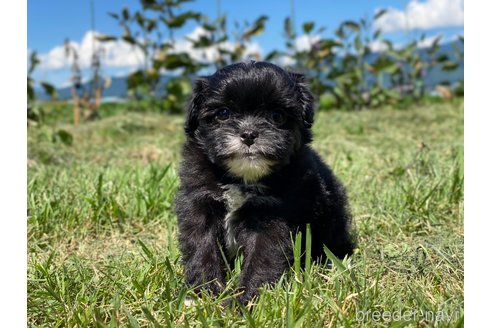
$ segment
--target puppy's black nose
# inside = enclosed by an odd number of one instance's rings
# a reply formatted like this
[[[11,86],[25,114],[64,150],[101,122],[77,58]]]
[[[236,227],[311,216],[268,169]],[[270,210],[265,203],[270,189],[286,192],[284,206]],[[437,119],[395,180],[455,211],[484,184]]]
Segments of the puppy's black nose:
[[[251,146],[253,143],[254,145],[255,140],[258,136],[258,132],[257,131],[253,131],[247,130],[249,131],[245,131],[240,135],[242,142],[249,146]]]

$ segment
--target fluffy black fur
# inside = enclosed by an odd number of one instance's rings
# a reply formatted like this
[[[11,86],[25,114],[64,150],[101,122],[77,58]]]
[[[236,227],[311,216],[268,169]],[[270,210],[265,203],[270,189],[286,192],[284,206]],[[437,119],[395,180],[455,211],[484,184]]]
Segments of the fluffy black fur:
[[[251,62],[230,65],[209,76],[198,79],[189,106],[185,129],[187,138],[183,151],[183,161],[180,173],[181,182],[176,201],[179,229],[179,240],[185,271],[186,281],[192,286],[204,286],[217,295],[225,285],[225,272],[224,253],[230,262],[241,251],[244,258],[239,284],[243,292],[239,300],[245,303],[257,294],[258,287],[265,283],[274,283],[289,266],[293,257],[291,235],[306,230],[306,225],[310,223],[312,234],[312,258],[325,261],[324,244],[339,258],[353,254],[354,242],[351,232],[351,221],[344,188],[328,167],[308,145],[311,140],[310,128],[313,122],[313,98],[306,86],[302,75],[286,71],[275,65],[263,62]]]

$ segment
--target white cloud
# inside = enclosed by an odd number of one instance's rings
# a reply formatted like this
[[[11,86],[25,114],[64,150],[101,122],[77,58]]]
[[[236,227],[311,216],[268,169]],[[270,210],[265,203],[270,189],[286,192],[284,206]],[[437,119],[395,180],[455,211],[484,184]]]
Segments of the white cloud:
[[[377,39],[377,40],[372,41],[369,45],[370,50],[373,52],[383,52],[388,50],[389,49],[388,44],[384,42],[381,40]]]
[[[304,34],[297,37],[294,41],[294,47],[295,51],[299,52],[310,51],[313,46],[322,39],[320,35],[310,35]],[[298,61],[291,56],[287,54],[283,54],[272,61],[279,66],[285,67],[294,66]]]
[[[304,34],[302,35],[297,37],[294,42],[295,48],[299,51],[309,51],[313,45],[321,39],[322,38],[318,35],[310,35]]]
[[[442,34],[439,34],[424,38],[423,40],[419,40],[417,43],[417,47],[420,48],[427,48],[431,46],[436,39],[440,38],[438,44],[440,44],[446,39],[444,39]],[[374,41],[369,44],[371,51],[376,52],[383,52],[389,50],[389,48],[388,44],[379,39]],[[393,49],[400,49],[402,48],[406,45],[402,43],[393,43]]]
[[[70,41],[70,45],[75,49],[78,55],[78,63],[81,69],[90,68],[93,49],[100,49],[102,55],[101,60],[102,65],[106,67],[130,67],[142,64],[144,56],[141,50],[128,44],[122,40],[118,40],[109,42],[101,42],[97,40],[93,40],[93,37],[101,34],[97,32],[88,31],[84,36],[80,42]],[[56,70],[69,68],[73,60],[72,55],[69,60],[65,54],[65,49],[63,45],[52,48],[48,53],[38,55],[41,61],[40,68],[47,70]]]
[[[216,61],[220,57],[219,49],[233,51],[235,47],[234,43],[228,41],[215,44],[209,47],[197,49],[193,48],[193,44],[192,41],[196,41],[202,36],[206,36],[210,33],[203,28],[198,26],[184,38],[176,40],[174,47],[174,52],[186,52],[195,60],[208,63]],[[243,59],[245,59],[262,55],[263,51],[260,45],[254,42],[247,42],[244,47],[246,47]]]
[[[463,26],[464,22],[464,0],[429,0],[423,1],[415,0],[411,0],[403,11],[393,8],[389,8],[387,13],[378,19],[374,24],[375,28],[379,28],[385,32],[391,32],[405,30],[438,28],[456,26]]]

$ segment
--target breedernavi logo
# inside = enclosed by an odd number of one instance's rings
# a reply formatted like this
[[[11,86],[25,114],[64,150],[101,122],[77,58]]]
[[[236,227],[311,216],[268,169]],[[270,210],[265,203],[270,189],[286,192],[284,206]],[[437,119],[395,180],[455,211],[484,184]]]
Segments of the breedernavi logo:
[[[413,310],[404,310],[400,309],[392,311],[386,310],[369,310],[361,311],[357,309],[356,312],[356,319],[358,322],[369,321],[378,322],[385,321],[383,322],[398,321],[419,321],[423,319],[428,322],[449,322],[454,319],[459,319],[459,312],[454,312],[450,313],[445,311],[435,311]]]

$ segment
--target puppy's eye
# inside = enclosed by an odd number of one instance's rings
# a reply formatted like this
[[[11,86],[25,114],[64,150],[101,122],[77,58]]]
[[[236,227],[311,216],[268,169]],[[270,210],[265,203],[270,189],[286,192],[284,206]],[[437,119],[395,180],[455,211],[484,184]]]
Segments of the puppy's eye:
[[[271,115],[271,119],[275,124],[280,125],[284,124],[286,121],[286,116],[282,113],[278,111],[273,111]]]
[[[218,111],[216,115],[216,119],[220,121],[225,121],[229,119],[231,115],[230,110],[226,108],[223,108]]]

